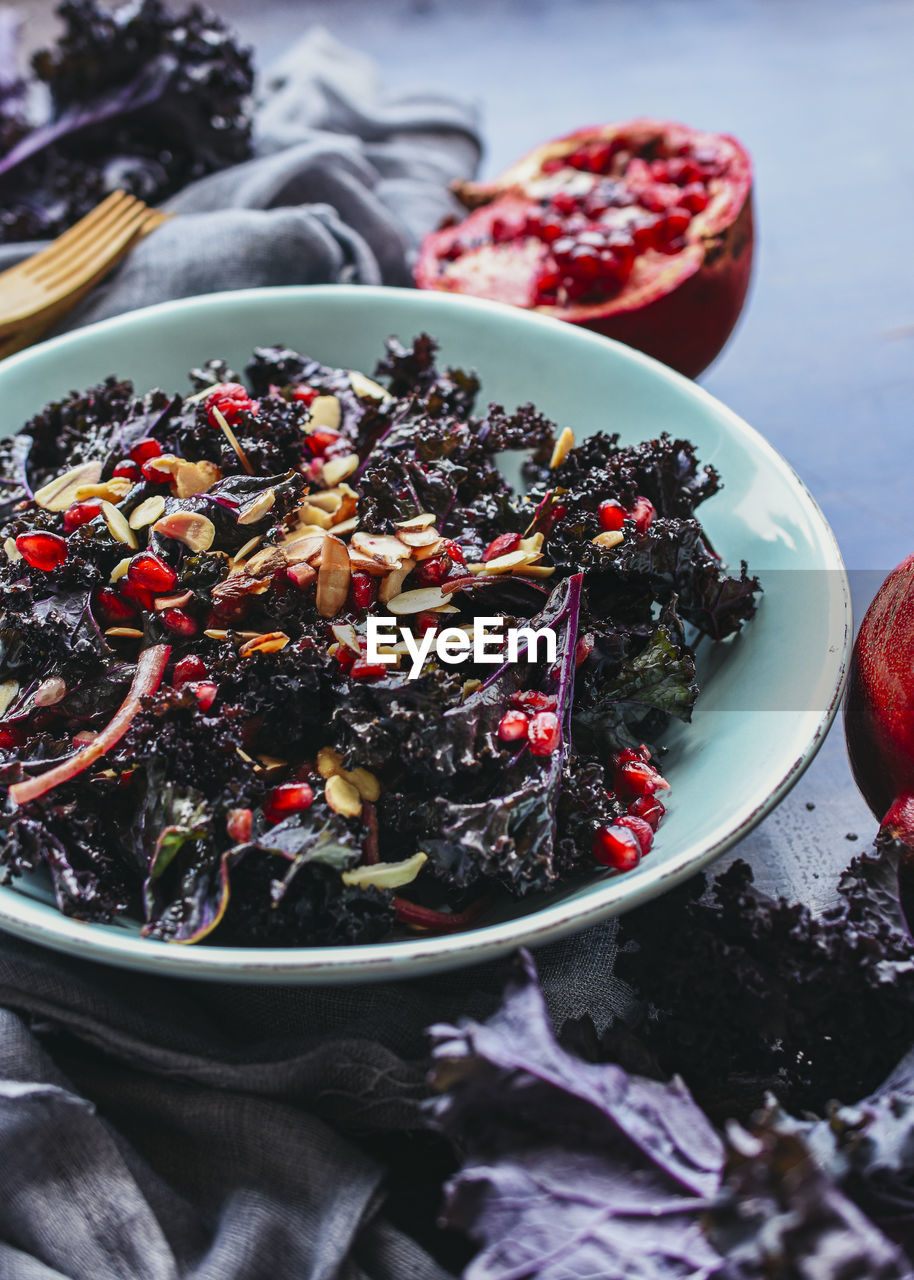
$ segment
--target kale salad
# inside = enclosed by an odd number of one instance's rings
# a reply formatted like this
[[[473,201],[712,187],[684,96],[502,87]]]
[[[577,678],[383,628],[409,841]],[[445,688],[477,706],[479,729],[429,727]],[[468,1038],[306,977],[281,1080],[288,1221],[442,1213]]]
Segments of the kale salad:
[[[630,871],[650,850],[668,791],[656,758],[670,716],[688,721],[697,693],[693,648],[696,638],[724,639],[753,616],[759,585],[745,567],[729,575],[693,512],[720,484],[689,443],[666,435],[628,447],[604,432],[577,442],[530,406],[478,410],[476,376],[438,365],[435,341],[423,334],[407,347],[392,338],[372,378],[275,347],[258,348],[242,377],[216,359],[193,371],[190,394],[145,393],[116,377],[48,406],[0,447],[0,879],[44,872],[62,912],[83,920],[139,920],[146,936],[173,942],[295,946],[374,942],[404,931],[437,932],[469,928],[504,894],[521,897],[577,878]],[[552,632],[552,654],[530,644],[480,662],[474,650],[448,662],[428,639],[463,638],[482,617],[523,634]],[[524,493],[510,487],[498,463],[504,452],[523,453]],[[382,650],[367,639],[380,618],[397,625]]]

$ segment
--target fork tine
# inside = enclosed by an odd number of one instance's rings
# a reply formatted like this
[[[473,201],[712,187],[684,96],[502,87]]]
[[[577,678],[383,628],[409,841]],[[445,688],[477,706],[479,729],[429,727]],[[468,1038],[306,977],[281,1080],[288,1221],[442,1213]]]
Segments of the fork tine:
[[[123,190],[117,190],[45,248],[11,269],[12,272],[23,273],[27,267],[31,271],[37,266],[55,259],[62,250],[81,240],[85,236],[92,233],[98,223],[125,199],[131,199]],[[3,272],[0,277],[6,276],[8,272]]]
[[[117,230],[109,232],[103,244],[93,246],[93,250],[72,264],[59,284],[51,286],[52,292],[59,292],[59,299],[48,298],[49,305],[53,305],[55,301],[66,301],[65,311],[69,309],[71,295],[94,284],[110,271],[140,237],[153,228],[146,225],[152,215],[145,209],[141,212],[137,212]],[[158,226],[158,220],[153,216],[153,223]]]
[[[82,258],[104,244],[109,237],[117,234],[121,227],[146,210],[146,205],[128,196],[128,202],[122,202],[103,219],[92,227],[89,233],[74,241],[60,253],[38,265],[36,269],[29,269],[27,275],[43,288],[53,288],[52,282],[71,271]]]

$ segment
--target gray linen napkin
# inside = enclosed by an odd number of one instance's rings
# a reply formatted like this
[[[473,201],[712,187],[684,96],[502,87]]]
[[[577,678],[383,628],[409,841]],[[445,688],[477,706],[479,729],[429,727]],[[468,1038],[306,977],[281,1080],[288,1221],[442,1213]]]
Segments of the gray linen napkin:
[[[500,996],[504,967],[494,965],[381,987],[277,988],[193,983],[114,970],[60,956],[11,938],[0,941],[0,1280],[401,1280],[445,1280],[447,1274],[412,1235],[434,1219],[436,1187],[419,1105],[424,1094],[424,1028],[433,1022],[489,1014]],[[479,149],[472,110],[435,93],[383,95],[372,64],[316,29],[265,76],[257,119],[255,160],[197,183],[171,201],[179,216],[148,238],[66,324],[69,328],[171,297],[262,284],[338,281],[406,283],[411,249],[449,208],[448,181],[474,171]],[[600,1026],[627,1003],[627,991],[612,978],[616,931],[609,925],[542,950],[538,957],[555,1021],[591,1012]],[[23,245],[0,249],[0,267],[24,255]]]

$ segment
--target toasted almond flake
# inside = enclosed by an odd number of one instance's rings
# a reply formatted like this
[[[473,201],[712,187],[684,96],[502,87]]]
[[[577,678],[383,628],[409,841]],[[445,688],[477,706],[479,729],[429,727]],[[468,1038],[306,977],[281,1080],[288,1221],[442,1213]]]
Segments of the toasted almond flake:
[[[66,696],[67,688],[65,680],[57,676],[52,676],[44,680],[39,686],[34,695],[34,704],[41,707],[56,705]]]
[[[478,679],[470,679],[465,681],[462,687],[462,696],[465,699],[482,687],[482,681]]]
[[[379,587],[379,602],[386,604],[400,593],[404,582],[415,565],[415,561],[411,558],[403,561],[399,567],[385,576]]]
[[[350,387],[357,396],[375,399],[383,402],[392,399],[392,395],[379,384],[359,371],[349,371]]]
[[[350,817],[359,817],[362,810],[362,799],[356,787],[340,774],[334,774],[327,779],[325,786],[325,797],[328,807],[341,816]]]
[[[340,644],[354,652],[358,656],[362,655],[358,636],[354,627],[350,624],[332,624],[331,629],[332,633],[336,639]]]
[[[185,605],[190,602],[193,597],[193,592],[189,590],[172,595],[155,597],[153,602],[155,610],[159,612],[172,608],[181,608]]]
[[[348,549],[345,544],[338,539],[329,535],[325,538],[319,566],[316,599],[317,610],[322,617],[328,618],[334,616],[345,602],[349,589],[351,574]]]
[[[398,535],[403,543],[412,548],[431,546],[440,540],[440,536],[437,530],[433,526],[424,529],[408,530],[401,530]]]
[[[232,429],[221,410],[216,405],[212,405],[208,412],[222,431],[239,460],[246,473],[250,475],[254,474],[253,469],[246,455],[240,445]]]
[[[160,495],[153,495],[142,502],[134,509],[130,515],[128,523],[132,529],[136,530],[154,523],[164,513],[166,505],[164,497]]]
[[[536,553],[531,553],[519,549],[485,562],[482,567],[482,573],[496,574],[508,572],[523,565],[527,565],[538,557]]]
[[[195,463],[173,455],[161,455],[155,459],[155,469],[171,476],[170,488],[173,495],[182,499],[197,495],[206,491],[222,477],[221,469],[214,463],[204,460]]]
[[[260,768],[259,764],[255,761],[253,757],[251,756],[240,747],[235,748],[236,753],[244,762],[252,765],[259,770]]]
[[[620,544],[624,539],[624,535],[622,531],[614,530],[602,532],[592,539],[593,544],[606,549],[610,549]]]
[[[373,803],[379,799],[381,790],[379,781],[373,773],[360,766],[358,766],[350,770],[342,770],[340,775],[356,789],[362,799]]]
[[[288,563],[294,564],[307,562],[313,565],[318,561],[322,553],[325,540],[328,535],[321,530],[317,533],[296,538],[286,543],[281,544],[281,548]]]
[[[300,510],[300,514],[304,522],[324,530],[329,530],[334,522],[334,516],[329,513],[324,511],[308,502]]]
[[[250,557],[245,561],[244,572],[251,577],[258,577],[269,576],[286,565],[287,559],[284,550],[277,546],[267,545]]]
[[[436,614],[447,614],[452,615],[461,613],[459,609],[452,605],[448,604],[446,605],[441,605],[430,611]],[[468,624],[472,630],[473,624]]]
[[[130,557],[125,557],[116,564],[109,575],[109,584],[114,584],[126,575],[128,571],[130,563]]]
[[[358,469],[359,457],[355,452],[338,457],[334,457],[325,462],[321,473],[322,479],[325,484],[332,487],[338,484]]]
[[[328,532],[338,537],[355,532],[358,526],[358,517],[354,516],[338,524],[332,525]]]
[[[104,483],[96,483],[80,484],[73,489],[72,497],[74,501],[82,501],[90,499],[99,498],[114,502],[120,502],[134,486],[134,482],[126,478],[120,477],[113,477]]]
[[[18,694],[20,687],[18,681],[12,679],[0,682],[0,717],[4,716],[15,698]]]
[[[436,516],[432,513],[422,513],[405,521],[395,522],[394,527],[403,531],[418,531],[426,529],[435,524]]]
[[[316,761],[317,770],[321,777],[328,779],[341,770],[342,764],[342,755],[331,747],[325,747],[318,750]]]
[[[115,540],[125,544],[135,550],[138,549],[138,542],[125,517],[111,502],[104,500],[101,503],[101,511],[107,527],[112,536]]]
[[[350,547],[349,551],[350,559],[350,567],[353,572],[363,572],[376,577],[382,577],[390,572],[390,567],[384,560],[366,555]]]
[[[547,578],[552,576],[555,572],[555,566],[550,566],[539,564],[532,564],[525,567],[522,571],[522,576],[538,578]]]
[[[432,609],[449,602],[448,596],[438,587],[411,590],[396,596],[386,602],[390,612],[394,614],[413,614]]]
[[[396,863],[386,863],[380,862],[342,872],[340,877],[346,886],[370,887],[390,889],[402,887],[413,882],[427,861],[427,855],[423,852],[418,852],[410,858]]]
[[[341,504],[334,514],[336,521],[342,521],[357,515],[358,505],[358,494],[345,481],[336,486],[336,490],[341,496]]]
[[[339,489],[329,489],[324,491],[308,494],[308,505],[315,507],[331,515],[335,515],[342,504],[342,495]]]
[[[268,653],[276,652],[285,648],[290,641],[289,636],[280,630],[253,637],[239,648],[239,657],[245,657],[257,652]]]
[[[99,461],[89,461],[69,470],[56,477],[34,492],[34,500],[39,507],[54,512],[63,511],[75,501],[75,491],[80,485],[93,484],[100,479],[103,463]]]
[[[183,401],[184,405],[194,404],[204,399],[210,394],[224,384],[217,382],[198,391],[187,397]]]
[[[559,467],[575,444],[575,438],[573,432],[570,428],[566,427],[562,431],[556,441],[549,464],[549,468],[552,469]]]
[[[427,545],[410,548],[412,557],[418,562],[434,557],[444,551],[446,546],[446,539],[440,537],[434,542]]]
[[[322,395],[315,398],[310,405],[310,414],[307,426],[309,432],[319,429],[338,430],[341,422],[341,407],[339,399],[334,395]]]
[[[240,508],[237,518],[237,524],[242,526],[254,524],[264,517],[273,507],[275,503],[275,489],[269,488],[258,495],[250,502]]]
[[[245,559],[262,541],[263,535],[260,534],[253,537],[240,548],[235,554],[231,562],[233,566],[239,566]]]
[[[530,552],[540,552],[544,543],[544,536],[540,531],[527,537],[522,538],[519,545],[519,550]]]
[[[377,535],[364,532],[356,532],[351,539],[351,547],[364,555],[379,559],[385,562],[388,568],[397,568],[405,558],[410,558],[410,549],[394,535]]]
[[[209,638],[216,640],[225,640],[228,636],[228,631],[219,629],[206,629],[203,634]]]
[[[113,637],[128,638],[142,638],[143,632],[135,628],[125,627],[112,627],[105,630],[105,635]]]
[[[265,771],[270,772],[276,771],[280,769],[284,769],[288,766],[288,762],[282,759],[263,754],[259,754],[258,759]]]
[[[3,547],[5,553],[8,561],[13,562],[20,561],[23,557],[16,546],[15,541],[12,537],[8,537],[4,542]]]
[[[153,531],[163,537],[178,541],[195,553],[209,550],[215,538],[215,526],[209,518],[197,512],[185,511],[177,511],[164,516],[154,524]]]

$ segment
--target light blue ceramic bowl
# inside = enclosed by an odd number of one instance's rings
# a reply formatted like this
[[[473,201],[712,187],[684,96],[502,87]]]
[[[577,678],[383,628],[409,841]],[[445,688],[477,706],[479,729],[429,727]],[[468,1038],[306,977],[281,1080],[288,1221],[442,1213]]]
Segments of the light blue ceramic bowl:
[[[585,886],[526,900],[485,926],[454,937],[424,937],[351,948],[244,949],[213,946],[184,947],[143,940],[136,926],[75,923],[59,914],[40,884],[0,889],[0,927],[60,951],[130,967],[198,978],[317,983],[411,976],[488,959],[522,945],[542,943],[630,909],[705,867],[749,831],[789,791],[820,746],[840,699],[852,629],[847,581],[836,542],[819,508],[788,464],[747,424],[696,385],[633,350],[563,323],[495,304],[436,293],[363,287],[294,287],[218,294],[160,305],[47,342],[0,364],[1,432],[12,432],[49,400],[115,373],[133,379],[137,388],[185,389],[187,369],[214,355],[242,368],[254,345],[284,343],[333,365],[372,371],[389,333],[406,340],[425,330],[440,340],[444,362],[477,368],[485,398],[510,406],[529,401],[580,438],[599,429],[614,430],[630,442],[668,430],[695,442],[701,461],[719,468],[725,488],[702,508],[701,517],[718,551],[733,565],[745,558],[762,579],[766,590],[758,616],[737,640],[698,654],[703,690],[692,725],[672,729],[664,771],[672,785],[670,806],[653,851],[636,871],[618,877],[596,872]]]

